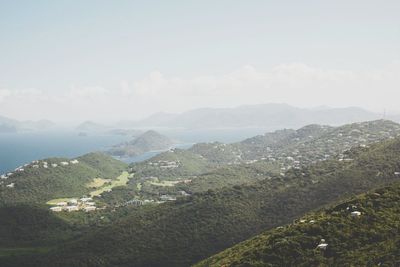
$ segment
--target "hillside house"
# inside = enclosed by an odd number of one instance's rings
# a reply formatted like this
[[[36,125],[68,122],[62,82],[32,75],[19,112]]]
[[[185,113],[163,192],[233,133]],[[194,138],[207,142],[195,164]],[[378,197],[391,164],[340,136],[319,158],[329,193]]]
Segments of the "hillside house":
[[[78,200],[76,199],[71,199],[67,202],[69,203],[67,204],[74,205],[78,204]]]
[[[356,217],[361,216],[361,212],[357,211],[352,211],[351,214],[352,217]]]
[[[94,200],[93,199],[89,197],[84,197],[79,200],[82,202],[86,202]]]
[[[185,191],[181,190],[183,191],[179,191],[177,192],[183,196],[190,196],[190,194]]]
[[[16,183],[11,183],[5,186],[8,188],[14,188],[15,184]]]
[[[139,206],[143,205],[144,203],[142,200],[134,199],[131,200],[126,202],[126,205],[130,205]]]
[[[54,212],[61,212],[62,211],[62,207],[51,207],[50,210]]]
[[[326,249],[328,245],[325,241],[325,239],[321,239],[320,243],[317,245],[317,249],[323,250],[327,250]]]
[[[92,206],[88,206],[84,207],[84,209],[85,212],[95,211],[96,209],[96,207]]]
[[[79,207],[74,205],[72,206],[68,206],[64,207],[65,210],[69,212],[76,211],[80,210],[79,209]]]
[[[75,159],[75,160],[70,161],[71,164],[78,164],[79,162],[79,161]]]
[[[160,198],[161,201],[174,201],[177,199],[173,197],[168,195],[161,195]]]

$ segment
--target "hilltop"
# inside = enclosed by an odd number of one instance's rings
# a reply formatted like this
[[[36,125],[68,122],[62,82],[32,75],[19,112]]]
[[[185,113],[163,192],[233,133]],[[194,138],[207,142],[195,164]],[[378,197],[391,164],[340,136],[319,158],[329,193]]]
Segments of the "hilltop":
[[[90,153],[74,159],[60,158],[52,158],[34,161],[19,167],[13,172],[2,175],[0,181],[0,206],[8,204],[19,203],[43,203],[55,198],[61,198],[69,196],[81,196],[88,193],[91,189],[86,185],[96,178],[108,178],[113,179],[119,175],[127,168],[126,164],[102,153]]]
[[[307,214],[293,223],[273,229],[241,243],[195,265],[199,267],[204,266],[318,266],[397,266],[400,262],[400,234],[399,230],[400,212],[399,200],[400,196],[400,183],[379,189],[351,199],[334,206],[312,213]]]
[[[400,168],[400,140],[396,139],[372,145],[368,148],[359,147],[346,152],[346,157],[352,161],[341,161],[337,158],[324,161],[298,170],[292,169],[286,172],[284,176],[278,175],[251,185],[236,186],[219,190],[211,190],[157,206],[145,207],[115,222],[108,228],[96,231],[60,248],[48,255],[47,260],[53,264],[68,265],[78,265],[84,262],[90,267],[99,264],[123,266],[186,266],[253,236],[265,230],[289,223],[303,214],[354,194],[358,194],[377,187],[399,181],[397,173]],[[85,255],[79,252],[85,249]]]
[[[307,109],[295,107],[285,104],[268,103],[268,104],[242,106],[231,108],[203,108],[191,110],[178,114],[171,114],[161,113],[155,114],[146,119],[136,122],[124,123],[134,127],[174,127],[192,129],[232,128],[243,127],[266,127],[272,130],[287,128],[297,128],[309,124],[321,124],[338,125],[355,122],[379,119],[379,115],[357,107],[337,108]]]
[[[115,156],[130,157],[138,156],[147,152],[161,150],[165,150],[170,148],[174,143],[171,139],[152,130],[149,130],[139,136],[133,140],[128,142],[121,143],[112,147],[108,152],[110,154]]]
[[[20,121],[13,119],[1,116],[0,117],[0,133],[13,133],[27,131],[47,130],[55,126],[55,123],[52,122],[48,120],[30,121]]]
[[[77,131],[86,132],[97,132],[109,130],[109,126],[104,125],[91,121],[85,121],[78,125],[76,128]]]

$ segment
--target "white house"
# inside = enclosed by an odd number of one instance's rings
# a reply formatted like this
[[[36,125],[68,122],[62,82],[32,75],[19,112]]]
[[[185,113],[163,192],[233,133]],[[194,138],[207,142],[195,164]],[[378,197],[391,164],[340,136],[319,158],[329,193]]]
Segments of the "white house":
[[[54,168],[58,166],[59,165],[54,163],[50,165],[53,167]]]
[[[77,199],[72,199],[68,200],[68,203],[74,205],[75,205],[79,202],[78,201]]]
[[[51,207],[50,210],[54,212],[61,212],[62,211],[62,207]]]
[[[79,161],[75,159],[75,160],[70,161],[71,164],[78,164],[79,162]]]
[[[328,245],[325,241],[325,239],[321,239],[320,243],[317,245],[317,249],[326,250],[326,249]]]
[[[357,217],[361,215],[361,212],[357,211],[353,211],[352,213],[351,211],[351,216],[353,217]]]
[[[69,163],[64,161],[59,163],[63,166],[65,166],[69,165]]]
[[[16,183],[11,183],[5,186],[9,188],[14,188],[15,184]]]
[[[59,202],[55,204],[58,206],[66,206],[69,204],[66,202]]]
[[[63,208],[65,209],[65,210],[69,212],[76,211],[80,210],[79,209],[79,207],[77,206],[67,206]]]
[[[87,202],[92,200],[92,198],[88,197],[84,197],[79,200],[82,202]]]
[[[84,211],[88,212],[96,210],[96,207],[92,206],[88,206],[84,208]]]

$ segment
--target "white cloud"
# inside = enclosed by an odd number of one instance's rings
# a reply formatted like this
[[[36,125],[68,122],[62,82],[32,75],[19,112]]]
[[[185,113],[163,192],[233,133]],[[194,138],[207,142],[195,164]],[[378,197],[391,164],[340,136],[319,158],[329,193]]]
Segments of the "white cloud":
[[[360,106],[376,110],[386,109],[400,111],[397,102],[400,95],[400,62],[395,62],[385,68],[366,71],[353,71],[315,68],[301,63],[282,64],[267,70],[260,70],[250,66],[244,66],[230,73],[218,76],[214,75],[204,75],[193,77],[168,77],[156,70],[140,80],[132,81],[127,79],[115,85],[115,89],[102,86],[71,86],[68,90],[48,92],[36,89],[24,89],[20,90],[0,89],[1,114],[19,118],[47,118],[55,120],[78,120],[91,119],[102,120],[138,118],[160,111],[178,112],[199,107],[223,107],[250,104],[273,102],[283,102],[294,105],[303,106],[317,106],[321,105],[342,106]]]
[[[11,91],[6,89],[0,89],[0,103],[10,95],[11,95]]]

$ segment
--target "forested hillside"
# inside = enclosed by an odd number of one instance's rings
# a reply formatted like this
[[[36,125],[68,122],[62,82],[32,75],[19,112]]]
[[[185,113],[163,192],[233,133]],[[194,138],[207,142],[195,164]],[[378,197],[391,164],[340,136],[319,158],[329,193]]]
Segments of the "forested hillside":
[[[44,203],[51,199],[72,196],[80,197],[90,191],[87,185],[95,178],[108,178],[113,179],[118,176],[121,172],[127,168],[126,164],[101,153],[90,153],[72,160],[64,158],[51,158],[32,162],[18,168],[13,172],[2,176],[0,180],[0,206],[17,203]]]
[[[359,196],[337,205],[314,213],[310,213],[290,224],[273,229],[241,243],[195,265],[199,267],[218,266],[400,266],[400,183],[388,187],[385,187]]]
[[[140,155],[150,151],[161,150],[165,150],[170,148],[174,143],[171,139],[152,130],[150,130],[140,135],[136,138],[131,141],[118,144],[112,147],[108,152],[110,154],[116,156],[128,157],[132,157]]]
[[[250,186],[235,186],[231,189],[226,189],[195,194],[188,198],[152,207],[146,207],[102,230],[94,232],[50,253],[45,259],[50,262],[66,266],[77,265],[84,263],[90,267],[100,263],[107,265],[128,266],[187,266],[246,239],[265,230],[289,223],[309,211],[358,193],[398,181],[399,177],[395,174],[400,168],[400,140],[397,139],[375,145],[370,148],[358,148],[346,154],[351,161],[328,160],[300,170],[292,169],[284,176],[277,176]],[[84,255],[79,251],[85,251]]]

